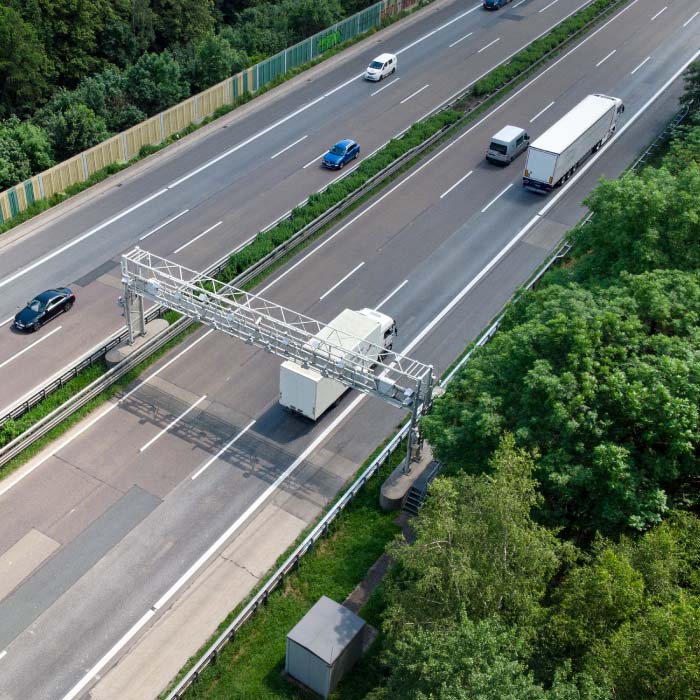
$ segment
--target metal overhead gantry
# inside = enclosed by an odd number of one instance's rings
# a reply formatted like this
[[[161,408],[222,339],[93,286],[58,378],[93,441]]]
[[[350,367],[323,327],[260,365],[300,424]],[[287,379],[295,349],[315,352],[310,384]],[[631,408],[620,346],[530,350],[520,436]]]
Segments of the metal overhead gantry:
[[[334,329],[328,338],[320,339],[316,335],[328,325],[229,284],[224,283],[137,247],[122,257],[121,265],[124,288],[125,314],[131,336],[135,325],[143,330],[143,297],[278,356],[314,370],[323,376],[336,380],[353,389],[379,397],[391,405],[412,411],[412,429],[409,434],[405,470],[409,469],[410,461],[419,456],[418,416],[430,407],[433,381],[433,368],[382,347],[374,348],[379,361],[348,349],[351,335]]]

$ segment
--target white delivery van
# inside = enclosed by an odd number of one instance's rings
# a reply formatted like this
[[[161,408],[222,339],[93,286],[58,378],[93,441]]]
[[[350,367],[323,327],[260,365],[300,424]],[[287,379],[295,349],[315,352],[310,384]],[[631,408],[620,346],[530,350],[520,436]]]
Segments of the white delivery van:
[[[369,65],[364,74],[364,79],[372,81],[380,81],[385,77],[394,73],[397,67],[397,57],[389,53],[383,53],[374,59]]]
[[[492,137],[489,147],[486,152],[486,159],[490,162],[502,164],[508,164],[519,155],[526,150],[530,142],[530,138],[523,128],[509,125],[504,127]]]
[[[313,348],[317,353],[323,352],[324,341],[333,345],[332,358],[335,363],[342,363],[345,353],[364,356],[368,370],[376,364],[384,353],[392,348],[397,326],[392,318],[374,310],[365,308],[359,311],[346,309],[342,312],[305,344],[309,349]],[[279,403],[287,409],[314,421],[339,400],[348,389],[348,385],[329,377],[324,377],[315,369],[302,367],[292,361],[284,361],[280,367]]]

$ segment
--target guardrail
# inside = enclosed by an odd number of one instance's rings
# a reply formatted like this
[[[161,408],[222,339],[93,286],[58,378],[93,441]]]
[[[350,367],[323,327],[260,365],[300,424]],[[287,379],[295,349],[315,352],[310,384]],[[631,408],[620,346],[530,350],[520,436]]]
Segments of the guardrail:
[[[312,549],[314,544],[329,531],[329,527],[350,503],[371,477],[376,475],[406,437],[411,423],[407,421],[343,495],[276,571],[269,578],[242,610],[169,694],[165,700],[180,700],[189,687],[194,683],[205,668],[216,661],[221,650],[234,638],[237,631],[253,616],[260,606],[266,604],[270,594],[284,582],[284,578],[297,567],[302,557]],[[497,319],[482,333],[472,349],[468,351],[440,382],[439,386],[446,387],[469,360],[475,350],[487,344],[498,330],[506,313],[503,309],[520,300],[524,292],[533,289],[552,266],[568,255],[572,246],[565,239],[562,244],[531,278],[521,291],[517,291],[504,305]],[[671,121],[630,168],[635,171],[659,145],[683,121],[689,111],[686,107]],[[590,221],[591,213],[583,219],[582,226]]]
[[[361,194],[353,194],[317,219],[324,221],[307,236],[297,238],[306,228],[315,227],[316,221],[312,222],[304,229],[274,250],[269,255],[254,266],[254,277],[279,260],[322,227],[330,223],[332,219],[370,191],[372,187],[390,176],[423,150],[422,145],[395,161],[398,165],[392,164],[376,175],[361,188]],[[72,367],[30,397],[24,400],[0,418],[0,425],[9,420],[14,420],[22,416],[52,393],[60,389],[83,370],[103,358],[110,350],[124,342],[129,335],[125,326],[113,336],[100,348],[83,357]],[[462,121],[482,106],[485,102],[494,98],[537,69],[564,46],[573,42],[584,33],[604,15],[609,13],[617,6],[630,0],[618,0],[616,4],[607,7],[559,45],[542,56],[525,71],[476,103],[464,115]],[[11,459],[58,424],[52,417],[64,407],[60,407],[0,449],[0,470]],[[215,276],[225,268],[230,257],[244,246],[246,242],[220,259],[204,271],[209,276]],[[427,117],[452,106],[468,95],[471,89],[470,85],[430,112]],[[163,314],[163,308],[157,307],[149,310],[146,317],[149,321]],[[90,399],[81,403],[69,399],[64,406],[72,406],[74,412]],[[444,130],[425,142],[426,149],[444,135]],[[75,397],[81,396],[92,388],[92,384]],[[157,349],[153,344],[145,343],[143,347]],[[71,412],[63,412],[62,420],[69,416]],[[145,359],[149,354],[139,354],[140,360]],[[42,427],[49,424],[51,428],[44,431]],[[509,56],[500,65],[504,64],[513,57]],[[536,37],[533,41],[543,37],[546,32]],[[115,382],[118,376],[110,375]],[[98,392],[89,394],[92,399]],[[108,384],[102,384],[102,389],[107,388]],[[353,171],[347,171],[345,177]],[[175,336],[169,334],[168,339]]]

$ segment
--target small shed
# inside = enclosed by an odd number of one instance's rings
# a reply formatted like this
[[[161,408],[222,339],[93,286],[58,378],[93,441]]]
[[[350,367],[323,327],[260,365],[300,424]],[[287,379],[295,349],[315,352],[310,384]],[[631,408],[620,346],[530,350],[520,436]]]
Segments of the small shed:
[[[365,622],[351,611],[327,597],[323,596],[287,635],[285,669],[288,674],[326,699],[344,675],[362,655],[363,633]]]

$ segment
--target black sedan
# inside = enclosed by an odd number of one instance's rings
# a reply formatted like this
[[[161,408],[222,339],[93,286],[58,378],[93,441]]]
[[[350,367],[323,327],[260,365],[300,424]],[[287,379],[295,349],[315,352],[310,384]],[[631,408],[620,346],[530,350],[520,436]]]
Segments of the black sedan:
[[[36,331],[47,321],[72,307],[75,301],[75,296],[69,288],[57,288],[42,292],[29,302],[26,307],[16,314],[14,321],[15,328],[22,330]]]

